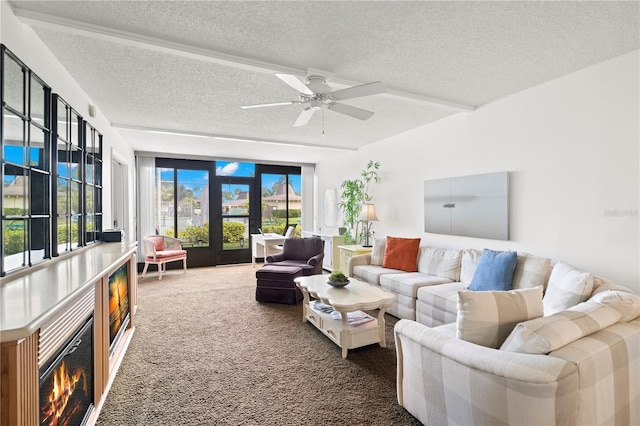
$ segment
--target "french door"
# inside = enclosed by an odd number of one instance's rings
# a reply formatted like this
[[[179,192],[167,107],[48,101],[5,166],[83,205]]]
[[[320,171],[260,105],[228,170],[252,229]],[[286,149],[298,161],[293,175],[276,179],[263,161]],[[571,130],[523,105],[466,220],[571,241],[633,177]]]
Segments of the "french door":
[[[161,235],[167,235],[180,239],[183,247],[188,253],[188,267],[215,265],[215,246],[211,244],[210,213],[211,187],[210,180],[213,174],[213,166],[211,162],[204,161],[169,159],[158,159],[156,161],[156,231]]]
[[[251,261],[251,247],[250,234],[257,232],[256,218],[259,214],[259,205],[256,201],[254,188],[256,183],[254,178],[224,176],[216,178],[214,196],[217,212],[214,220],[217,232],[213,232],[217,245],[216,264],[246,263]]]

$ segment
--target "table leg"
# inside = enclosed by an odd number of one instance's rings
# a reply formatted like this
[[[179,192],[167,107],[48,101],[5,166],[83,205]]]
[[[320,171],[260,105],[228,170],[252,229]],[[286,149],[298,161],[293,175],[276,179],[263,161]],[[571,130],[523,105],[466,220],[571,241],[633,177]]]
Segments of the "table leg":
[[[306,313],[308,308],[310,310],[309,305],[310,301],[309,294],[307,290],[301,287],[298,287],[301,289],[303,296],[303,301],[302,320],[303,322],[307,322]]]
[[[345,312],[341,312],[342,323],[342,327],[340,340],[342,351],[342,357],[344,360],[347,356],[348,348],[347,338],[348,320],[348,314]]]
[[[383,307],[379,309],[378,318],[378,325],[379,343],[381,347],[386,347],[385,321],[384,316],[385,313],[387,308]]]

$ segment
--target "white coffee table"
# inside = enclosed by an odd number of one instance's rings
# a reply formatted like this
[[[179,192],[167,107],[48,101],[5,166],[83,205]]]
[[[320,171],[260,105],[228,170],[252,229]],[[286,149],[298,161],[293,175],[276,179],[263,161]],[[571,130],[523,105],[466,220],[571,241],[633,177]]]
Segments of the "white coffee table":
[[[395,294],[350,277],[350,283],[344,287],[337,288],[326,284],[328,275],[314,275],[312,276],[299,277],[294,280],[303,293],[303,322],[310,322],[331,340],[342,348],[342,358],[346,358],[348,349],[379,343],[381,347],[386,347],[384,312],[392,305],[396,298]],[[361,310],[371,310],[379,309],[377,320],[372,321],[358,326],[349,325],[347,313]],[[340,313],[341,320],[334,319],[330,314],[314,309],[313,302],[310,301],[310,296],[324,303],[332,306],[334,310]]]

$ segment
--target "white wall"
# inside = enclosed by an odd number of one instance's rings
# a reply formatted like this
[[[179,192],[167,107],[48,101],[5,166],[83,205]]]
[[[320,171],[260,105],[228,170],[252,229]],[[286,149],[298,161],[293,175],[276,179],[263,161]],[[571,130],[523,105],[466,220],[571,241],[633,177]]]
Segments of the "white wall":
[[[373,224],[377,236],[421,236],[424,244],[458,248],[465,247],[519,250],[558,259],[640,291],[639,256],[639,115],[639,55],[636,51],[488,104],[471,113],[462,113],[432,124],[398,135],[345,156],[317,164],[315,213],[317,228],[322,226],[322,194],[326,188],[338,188],[343,180],[356,178],[369,159],[381,162],[381,183],[371,186],[379,222]],[[423,180],[500,171],[510,171],[511,194],[510,215],[510,242],[423,233]]]
[[[111,126],[109,122],[101,112],[98,104],[96,117],[90,117],[88,109],[93,102],[62,65],[28,25],[22,24],[14,14],[8,2],[3,0],[0,3],[0,41],[52,88],[53,93],[57,93],[103,135],[103,216],[103,226],[106,230],[111,227],[111,164],[112,150],[116,151],[121,159],[128,163],[128,187],[133,188],[135,165],[134,153],[131,147]],[[129,193],[128,224],[134,224],[135,194],[132,189]],[[127,239],[133,239],[133,225],[127,235]]]

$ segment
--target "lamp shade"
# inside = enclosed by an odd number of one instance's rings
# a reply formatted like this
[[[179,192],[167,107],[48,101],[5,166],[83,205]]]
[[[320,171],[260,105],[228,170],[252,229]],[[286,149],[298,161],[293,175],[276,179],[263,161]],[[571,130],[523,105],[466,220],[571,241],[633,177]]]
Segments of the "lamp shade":
[[[374,205],[375,204],[370,203],[366,203],[362,205],[362,207],[360,217],[361,220],[369,221],[378,221],[375,210]]]

